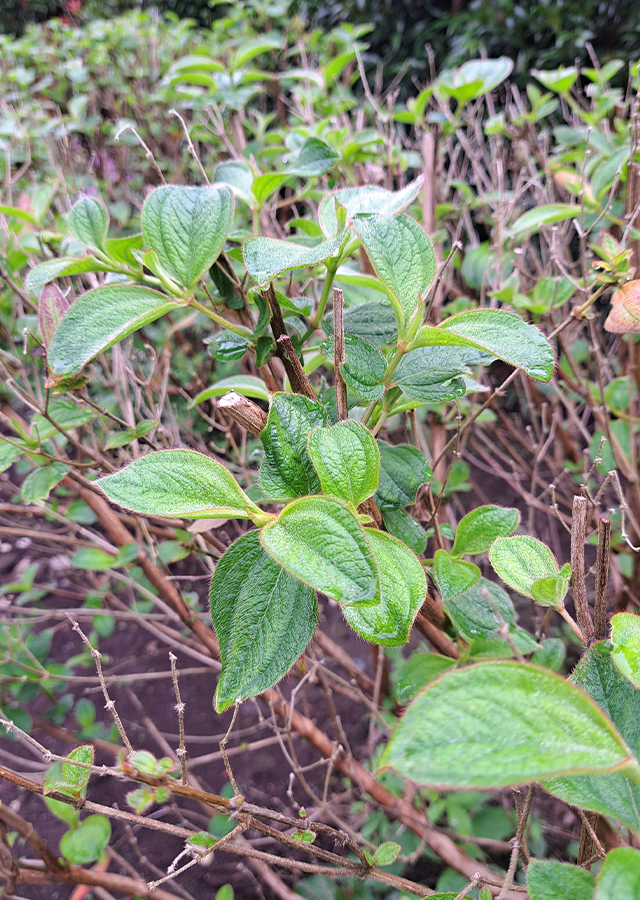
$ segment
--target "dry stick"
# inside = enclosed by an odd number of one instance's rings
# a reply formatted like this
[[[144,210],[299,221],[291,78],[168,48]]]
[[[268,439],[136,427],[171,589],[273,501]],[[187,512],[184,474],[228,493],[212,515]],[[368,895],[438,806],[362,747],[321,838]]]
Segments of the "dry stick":
[[[31,824],[26,821],[9,807],[5,802],[0,807],[0,820],[10,829],[18,833],[29,845],[32,849],[42,860],[49,871],[56,873],[64,870],[65,868]]]
[[[54,874],[47,871],[39,871],[33,868],[20,867],[18,872],[17,883],[22,884],[47,885],[54,883],[65,883],[100,887],[126,895],[139,897],[145,900],[182,900],[179,895],[160,889],[150,891],[144,880],[111,873],[85,869],[79,866],[71,865],[67,870]]]
[[[266,426],[268,417],[258,405],[234,391],[230,391],[218,401],[218,408],[222,410],[255,437],[259,436]]]
[[[587,601],[584,568],[584,548],[586,537],[586,526],[588,502],[585,496],[575,496],[573,500],[573,507],[571,537],[571,567],[574,603],[578,624],[582,633],[585,645],[588,646],[593,642],[594,636],[593,624]]]
[[[226,753],[226,746],[237,717],[239,708],[239,703],[234,704],[234,710],[231,722],[224,737],[219,743],[220,751],[228,777],[234,792],[235,798],[240,800],[241,803],[244,798],[239,789]]]
[[[348,418],[347,389],[342,374],[341,368],[345,361],[345,346],[343,317],[344,305],[344,298],[342,289],[333,287],[334,338],[335,351],[334,356],[334,372],[336,392],[337,418],[339,422]]]
[[[287,333],[281,309],[272,284],[261,294],[269,305],[271,329],[275,340],[277,353],[284,365],[286,373],[293,391],[304,395],[313,400],[317,399],[306,374],[299,360]]]
[[[508,870],[501,889],[496,900],[505,900],[508,896],[509,891],[513,884],[517,867],[518,860],[530,811],[535,793],[535,784],[532,784],[529,788],[526,799],[524,809],[518,820],[518,826],[516,834],[513,840],[513,847]]]
[[[177,658],[174,653],[170,651],[169,656],[171,667],[171,672],[176,702],[175,709],[178,715],[179,731],[179,745],[176,754],[180,760],[181,768],[181,778],[182,784],[187,784],[187,771],[185,739],[184,716],[186,704],[182,701],[179,686],[177,670],[176,666]]]
[[[594,627],[594,640],[604,640],[607,635],[607,588],[609,567],[610,521],[608,517],[603,514],[598,521],[598,544],[595,575]]]

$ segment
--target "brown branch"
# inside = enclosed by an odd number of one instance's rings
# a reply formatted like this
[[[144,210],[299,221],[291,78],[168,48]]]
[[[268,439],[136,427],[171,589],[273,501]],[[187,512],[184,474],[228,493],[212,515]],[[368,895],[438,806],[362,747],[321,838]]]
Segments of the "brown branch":
[[[288,335],[283,333],[276,341],[277,352],[285,367],[290,384],[294,392],[305,396],[314,401],[317,399],[307,375]]]
[[[81,884],[103,888],[109,891],[116,891],[129,896],[138,896],[147,900],[182,900],[179,896],[158,888],[150,890],[143,879],[136,879],[121,875],[85,869],[78,866],[69,866],[68,870],[56,873],[51,873],[20,865],[16,882],[24,884],[47,885],[59,883]]]
[[[610,521],[608,517],[603,515],[599,518],[598,529],[598,544],[595,575],[594,627],[594,640],[604,640],[607,636],[607,588],[609,567]]]
[[[341,368],[345,361],[345,347],[343,313],[344,309],[344,298],[342,289],[333,287],[334,338],[334,371],[336,394],[337,418],[339,422],[348,418],[347,389],[342,375]]]
[[[584,568],[584,549],[586,534],[587,506],[588,502],[586,498],[581,496],[574,496],[571,535],[571,564],[573,595],[577,620],[586,646],[588,646],[593,642],[594,634],[593,624],[587,601]]]
[[[17,832],[24,839],[43,862],[49,871],[53,873],[63,872],[65,868],[31,824],[26,821],[5,803],[0,805],[0,820],[10,829]]]
[[[230,391],[218,401],[218,407],[222,410],[255,437],[259,437],[267,423],[267,416],[259,406],[235,391]]]

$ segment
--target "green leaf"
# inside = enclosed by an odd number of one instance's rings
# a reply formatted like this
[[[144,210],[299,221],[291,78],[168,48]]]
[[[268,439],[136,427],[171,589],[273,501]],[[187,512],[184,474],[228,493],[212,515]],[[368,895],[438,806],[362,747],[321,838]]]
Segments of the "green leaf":
[[[85,865],[97,860],[109,841],[111,834],[111,827],[109,819],[103,815],[91,815],[74,830],[69,831],[60,839],[60,852],[69,862],[75,865]]]
[[[391,865],[396,859],[401,850],[401,846],[394,842],[385,842],[378,847],[375,852],[373,858],[373,864],[377,866],[384,866]]]
[[[562,221],[579,218],[581,214],[581,205],[559,203],[535,207],[521,215],[506,233],[507,237],[520,237],[527,234],[535,234],[541,231],[543,227]]]
[[[118,557],[99,548],[81,547],[74,555],[71,559],[71,565],[81,569],[93,571],[105,571],[116,567]]]
[[[221,396],[230,391],[234,391],[244,396],[267,401],[269,400],[269,394],[262,380],[256,377],[248,375],[237,375],[228,377],[217,382],[212,386],[199,393],[191,402],[188,406],[191,408],[213,397]]]
[[[399,510],[384,510],[382,514],[386,530],[405,544],[417,555],[424,553],[427,543],[427,537],[424,528],[411,516],[405,511],[401,509]]]
[[[532,859],[527,868],[527,889],[529,893],[530,900],[585,900],[593,900],[595,885],[595,878],[591,873],[575,865],[566,864],[553,860],[544,860]],[[618,897],[624,896],[620,893]]]
[[[394,312],[389,300],[362,303],[343,312],[343,323],[345,335],[352,335],[365,340],[370,344],[379,349],[388,343],[397,339],[397,326]],[[330,336],[334,334],[333,313],[323,320],[322,327],[325,333]],[[338,276],[335,280],[340,280]]]
[[[312,247],[291,242],[262,237],[247,237],[243,244],[243,256],[246,269],[260,287],[266,287],[273,278],[289,270],[313,266],[335,255],[344,241],[342,233],[332,240],[324,241]]]
[[[532,587],[535,582],[558,575],[558,566],[554,555],[545,544],[532,537],[525,535],[518,535],[510,537],[498,537],[489,550],[489,559],[494,570],[503,581],[512,588],[525,596],[533,597]]]
[[[192,835],[187,841],[187,845],[192,846],[200,851],[209,849],[217,844],[217,839],[208,833],[206,832],[200,832]]]
[[[228,184],[237,198],[242,200],[250,206],[253,204],[252,186],[254,178],[254,173],[250,166],[243,160],[228,160],[218,165],[216,169],[215,178],[215,183],[221,183]]]
[[[376,273],[387,289],[395,310],[400,332],[421,304],[435,276],[436,262],[433,245],[420,225],[412,219],[403,215],[360,215],[353,218],[352,227],[362,242]]]
[[[294,664],[312,638],[317,626],[317,605],[314,591],[289,574],[262,549],[258,531],[250,531],[229,547],[217,564],[210,586],[210,605],[212,621],[220,646],[222,669],[216,691],[216,710],[219,714],[236,702],[259,694],[276,684]]]
[[[539,329],[526,323],[518,315],[499,309],[482,308],[470,310],[451,316],[437,327],[425,325],[419,330],[411,348],[434,345],[453,345],[474,347],[484,351],[514,366],[521,368],[531,377],[547,383],[551,378],[555,367],[555,357],[552,347]]]
[[[465,375],[470,376],[469,359],[475,357],[478,362],[484,361],[486,355],[456,347],[422,347],[404,354],[393,375],[394,382],[408,398],[422,402],[448,402],[466,394],[466,385],[460,376]]]
[[[225,361],[239,359],[245,354],[249,348],[249,342],[247,338],[225,329],[206,339],[209,353],[212,358]]]
[[[407,704],[420,691],[430,683],[440,677],[443,673],[456,665],[455,660],[433,653],[414,653],[398,670],[396,682],[396,698],[399,704]]]
[[[319,403],[297,394],[278,393],[273,395],[266,426],[260,435],[265,453],[259,475],[260,484],[267,497],[274,499],[285,500],[320,492],[320,483],[307,450],[307,437],[312,428],[325,426],[327,421],[327,410]]]
[[[82,258],[62,257],[46,261],[29,270],[25,279],[25,288],[29,291],[36,291],[49,282],[59,277],[81,274],[89,272],[102,272],[113,271],[113,267],[100,261],[91,255]]]
[[[323,492],[350,503],[355,507],[375,493],[379,478],[380,454],[375,440],[367,428],[354,421],[343,421],[331,427],[314,428],[308,435],[308,452],[320,480]]]
[[[440,549],[435,552],[434,565],[434,572],[443,601],[453,598],[469,590],[480,578],[480,570],[475,564],[451,558],[447,551]]]
[[[582,656],[571,677],[571,681],[588,694],[615,725],[636,759],[640,759],[640,693],[630,682],[623,678],[611,660],[611,649],[606,642],[597,642]],[[545,789],[569,803],[615,818],[634,831],[640,834],[640,787],[623,774],[613,773],[606,775],[592,775],[558,778],[545,782]]]
[[[47,352],[62,318],[70,306],[66,297],[57,285],[49,285],[42,290],[38,307],[38,321],[41,335]]]
[[[495,788],[530,782],[572,772],[602,773],[627,766],[635,772],[637,768],[619,734],[601,711],[582,691],[553,673],[520,663],[499,662],[481,664],[448,672],[424,690],[411,704],[395,730],[381,760],[381,767],[391,767],[414,782],[439,788]]]
[[[256,202],[260,208],[268,199],[274,193],[291,177],[290,173],[280,173],[276,172],[257,176],[254,180],[252,186],[252,192]]]
[[[342,376],[349,389],[360,398],[367,400],[376,400],[381,399],[384,393],[383,381],[386,369],[386,362],[381,352],[373,345],[361,338],[346,333],[344,337],[345,349],[345,360],[341,367]],[[329,356],[333,356],[335,352],[334,340],[332,339],[322,344],[322,350]]]
[[[486,505],[477,508],[462,518],[456,530],[454,544],[451,550],[451,556],[463,556],[480,554],[488,550],[497,537],[510,535],[520,523],[520,514],[517,509]]]
[[[66,398],[58,398],[49,402],[48,411],[50,418],[66,431],[75,429],[96,419],[98,414],[93,408],[81,406],[73,400]],[[31,424],[31,437],[41,441],[60,433],[51,422],[41,414],[35,414]]]
[[[410,444],[392,445],[378,439],[378,445],[380,452],[380,477],[379,486],[374,498],[381,511],[400,509],[414,503],[418,488],[433,477],[430,466],[422,453]]]
[[[613,647],[611,658],[619,672],[637,688],[640,688],[640,616],[628,613],[618,613],[611,618],[611,640]]]
[[[567,93],[575,83],[579,73],[577,66],[572,66],[549,71],[532,69],[531,74],[549,90],[562,94]]]
[[[262,529],[260,538],[263,547],[272,558],[302,582],[339,602],[346,604],[379,602],[378,573],[371,548],[363,529],[352,512],[338,501],[328,497],[312,497],[299,498],[284,508],[276,521],[268,524]]]
[[[73,205],[69,213],[68,220],[69,231],[80,243],[90,248],[104,250],[109,224],[109,216],[103,201],[88,197],[84,197]]]
[[[630,847],[613,849],[606,857],[598,876],[594,900],[622,900],[622,898],[635,898],[640,896],[640,851]]]
[[[153,290],[135,285],[113,284],[90,290],[77,299],[63,316],[51,342],[48,353],[48,364],[54,376],[77,375],[85,365],[101,353],[134,332],[165,314],[180,307],[181,303]]]
[[[51,813],[63,821],[72,829],[76,828],[79,819],[80,811],[76,809],[70,804],[56,800],[47,796],[43,796],[44,802]]]
[[[231,474],[219,463],[204,454],[185,449],[176,449],[149,453],[135,460],[122,470],[99,479],[95,482],[112,502],[141,514],[194,519],[207,518],[251,518],[260,511],[241,489]]]
[[[326,142],[314,137],[309,137],[303,145],[295,161],[289,168],[290,173],[300,177],[318,177],[326,173],[339,161],[340,157]]]
[[[78,762],[88,765],[93,765],[94,759],[94,749],[92,745],[83,745],[76,748],[69,753],[67,757],[67,761],[62,761],[62,776],[67,786],[71,790],[77,795],[82,795],[90,778],[91,770],[74,764]]]
[[[25,479],[21,488],[20,495],[25,502],[32,502],[40,504],[47,499],[51,491],[68,473],[70,467],[60,462],[55,462],[50,465],[39,468],[30,473]]]
[[[447,600],[443,604],[443,608],[453,623],[458,633],[467,641],[478,640],[494,640],[500,638],[500,630],[505,624],[510,632],[516,628],[516,617],[512,602],[504,590],[494,583],[481,578],[469,589],[457,597]]]
[[[425,600],[427,591],[425,571],[416,556],[401,542],[390,535],[368,527],[365,531],[378,569],[380,586],[380,604],[370,608],[343,606],[343,613],[348,623],[361,637],[375,644],[387,646],[397,646],[407,642],[415,618]]]
[[[207,187],[187,187],[175,185],[164,185],[151,192],[144,202],[142,213],[142,235],[145,249],[153,249],[157,254],[162,268],[181,284],[191,291],[217,258],[223,248],[233,220],[234,208],[233,191],[226,185]]]
[[[105,251],[110,258],[119,264],[131,267],[140,270],[140,263],[134,255],[133,251],[142,251],[142,234],[135,234],[125,237],[108,239],[105,243]]]
[[[559,609],[563,606],[563,602],[568,590],[569,583],[569,579],[558,575],[539,579],[531,585],[531,595],[536,602],[542,606],[548,606]]]
[[[23,209],[9,205],[0,204],[0,214],[13,217],[29,223],[29,224],[37,226],[38,222],[34,215]]]
[[[323,231],[330,238],[337,234],[339,224],[337,205],[342,206],[350,218],[360,214],[369,214],[392,215],[400,212],[408,206],[417,196],[422,186],[423,175],[399,191],[393,192],[371,185],[340,189],[324,197],[318,209],[318,218]]]
[[[565,658],[566,652],[565,646],[562,640],[557,638],[552,638],[540,641],[539,649],[535,650],[531,658],[532,663],[557,672],[561,668]]]
[[[11,443],[0,435],[0,473],[6,471],[21,454],[25,448],[25,447]]]

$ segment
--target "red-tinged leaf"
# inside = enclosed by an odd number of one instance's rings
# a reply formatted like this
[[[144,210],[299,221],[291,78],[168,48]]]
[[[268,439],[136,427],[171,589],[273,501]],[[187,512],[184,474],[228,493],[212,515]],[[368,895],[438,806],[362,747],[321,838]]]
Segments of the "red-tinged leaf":
[[[54,334],[64,314],[70,305],[65,296],[57,285],[53,284],[49,284],[42,290],[38,313],[40,331],[42,336],[45,347],[48,349]]]
[[[640,280],[633,280],[625,284],[614,293],[612,299],[612,308],[605,322],[604,327],[606,331],[619,334],[632,333],[640,333]]]

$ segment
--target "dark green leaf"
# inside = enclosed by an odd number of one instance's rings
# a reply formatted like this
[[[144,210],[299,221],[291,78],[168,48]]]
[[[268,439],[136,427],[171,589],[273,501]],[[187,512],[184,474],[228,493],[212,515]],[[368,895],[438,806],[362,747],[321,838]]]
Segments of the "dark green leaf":
[[[393,377],[394,381],[408,398],[422,402],[447,402],[465,394],[466,387],[461,375],[471,375],[469,364],[470,355],[468,350],[455,347],[434,347],[420,347],[405,354],[396,369]],[[475,352],[475,356],[480,361],[484,360],[485,355]]]
[[[380,483],[374,499],[381,510],[400,509],[414,503],[418,488],[433,477],[429,464],[421,452],[411,445],[393,445],[378,439],[380,454]]]
[[[335,255],[345,239],[342,234],[332,240],[322,242],[312,247],[291,242],[262,237],[250,237],[245,240],[243,246],[243,257],[248,272],[260,287],[266,287],[273,278],[289,270],[313,266]]]
[[[260,484],[267,497],[285,500],[320,492],[320,483],[307,450],[307,437],[312,428],[326,426],[327,414],[325,408],[319,403],[297,394],[278,393],[272,396],[267,424],[261,435],[265,453],[260,470]]]
[[[353,335],[345,334],[345,361],[340,368],[345,382],[351,391],[359,397],[366,400],[378,400],[384,395],[383,381],[386,368],[386,362],[381,352],[366,340]],[[333,356],[335,351],[333,339],[323,345],[323,349],[329,356]]]
[[[227,329],[217,333],[210,339],[206,341],[209,353],[214,359],[221,360],[232,360],[239,359],[246,353],[249,348],[249,341],[245,338]]]
[[[397,327],[394,310],[388,300],[387,300],[363,303],[345,310],[343,314],[344,333],[363,339],[378,349],[397,338]],[[325,334],[332,336],[334,332],[333,316],[332,314],[324,319],[322,325]]]
[[[342,421],[333,426],[316,428],[309,433],[308,442],[308,451],[321,483],[323,493],[328,494],[350,503],[355,507],[376,492],[379,478],[380,454],[375,440],[367,428],[354,421]]]
[[[520,514],[517,509],[488,505],[477,508],[462,518],[456,530],[454,544],[451,550],[451,556],[463,556],[480,554],[488,550],[497,537],[510,535],[520,523]]]
[[[302,177],[318,177],[329,171],[340,158],[338,154],[325,142],[315,137],[309,137],[303,145],[295,161],[289,168],[289,173]]]
[[[399,703],[406,704],[420,691],[430,683],[438,678],[446,671],[456,665],[455,660],[433,653],[415,653],[398,669],[396,684],[396,698]]]
[[[382,513],[386,530],[404,543],[415,553],[419,555],[425,551],[427,542],[427,537],[424,528],[411,516],[405,511],[400,509],[398,510],[384,510]]]
[[[484,579],[480,579],[470,589],[458,596],[443,603],[443,608],[455,626],[459,634],[468,642],[475,639],[490,640],[500,638],[499,631],[505,624],[510,632],[516,627],[516,618],[514,609],[510,599],[504,590],[497,585]]]

